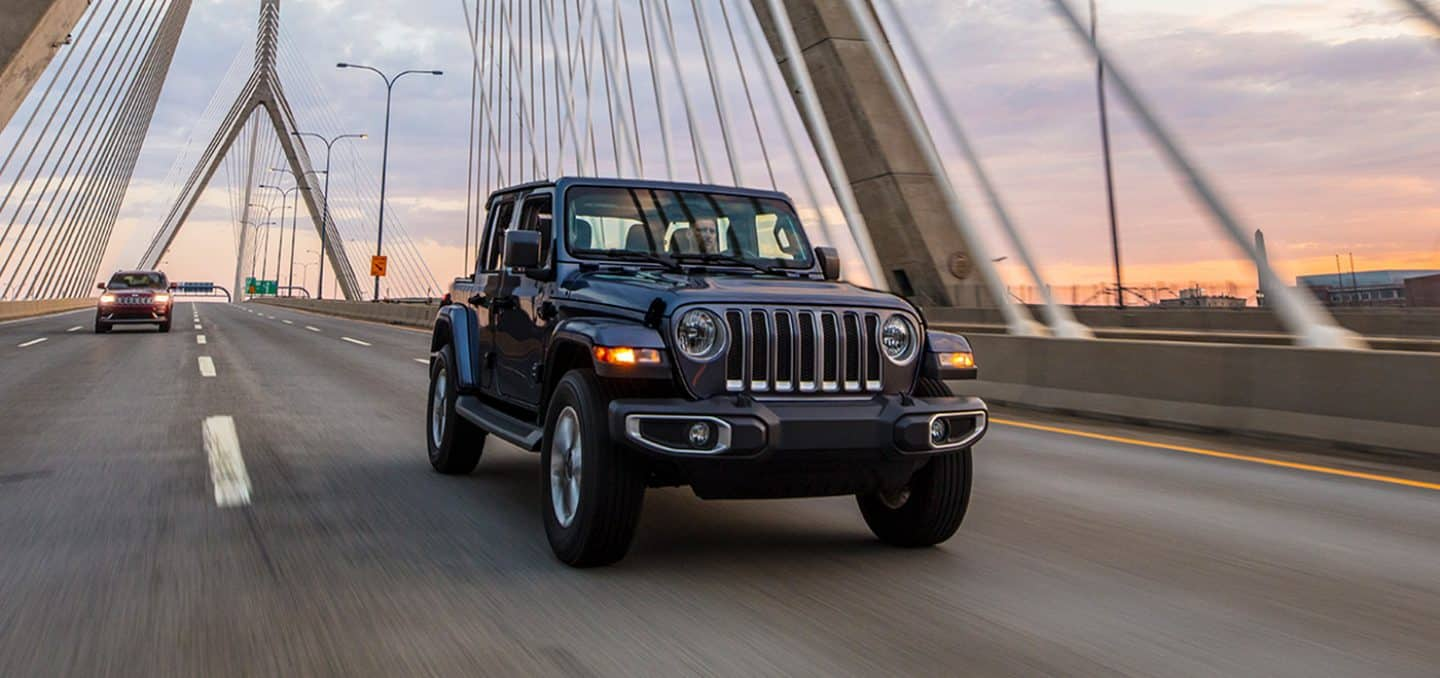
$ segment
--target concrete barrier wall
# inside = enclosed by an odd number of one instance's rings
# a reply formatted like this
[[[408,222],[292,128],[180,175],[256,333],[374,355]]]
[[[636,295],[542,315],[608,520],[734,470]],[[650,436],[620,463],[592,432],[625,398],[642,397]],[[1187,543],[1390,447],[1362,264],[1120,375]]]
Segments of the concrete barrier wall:
[[[97,301],[92,298],[43,300],[35,301],[12,301],[0,302],[0,321],[50,314],[84,308],[93,308]]]
[[[389,303],[355,302],[347,301],[276,298],[253,299],[257,303],[273,305],[353,319],[422,328],[432,328],[438,309],[437,305]]]
[[[970,336],[981,368],[981,380],[954,384],[958,391],[978,395],[991,401],[1076,413],[1235,432],[1276,435],[1334,442],[1358,447],[1440,454],[1440,354],[1386,351],[1342,352],[1288,347],[1129,340],[1079,341],[976,333]],[[355,319],[426,328],[433,326],[437,306],[291,299],[263,299],[261,303]]]
[[[1120,309],[1082,306],[1073,308],[1078,321],[1095,328],[1167,329],[1200,331],[1281,333],[1286,332],[1272,311],[1258,308],[1236,309],[1170,309],[1146,308]],[[1385,337],[1440,337],[1440,309],[1416,308],[1339,308],[1330,310],[1341,325],[1366,336]],[[981,308],[929,308],[924,311],[931,322],[947,324],[1002,325],[1003,320],[997,310]],[[1040,307],[1031,307],[1035,318],[1042,318]]]
[[[1114,340],[1081,341],[989,335],[970,336],[980,367],[981,380],[955,386],[993,401],[1071,412],[1230,431],[1314,439],[1362,447],[1440,454],[1440,355],[1389,351],[1343,352],[1285,347]]]

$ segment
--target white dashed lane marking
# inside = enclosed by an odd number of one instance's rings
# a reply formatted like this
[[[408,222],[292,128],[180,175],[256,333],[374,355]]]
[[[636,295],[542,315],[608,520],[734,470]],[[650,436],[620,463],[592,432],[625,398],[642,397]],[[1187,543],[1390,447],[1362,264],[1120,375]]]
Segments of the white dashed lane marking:
[[[196,344],[203,345],[207,344],[207,339],[205,335],[201,334],[196,336]]]
[[[205,419],[201,428],[205,450],[208,458],[216,505],[222,507],[238,507],[250,504],[250,482],[241,451],[233,418],[228,416],[213,416]]]
[[[66,330],[67,333],[71,333],[79,331],[83,329],[83,326],[76,326],[70,328]]]
[[[292,325],[294,324],[291,320],[285,319],[287,320],[282,320],[283,323],[288,325]]]
[[[47,338],[40,338],[25,342],[18,345],[19,348],[25,348],[39,344],[47,341]]]
[[[202,325],[200,324],[195,324],[194,327],[195,330],[200,330],[202,329]]]
[[[214,362],[212,358],[208,356],[202,356],[198,358],[198,366],[202,377],[216,377],[216,370]]]
[[[342,337],[342,340],[348,342],[358,345],[367,347],[372,345],[370,343],[356,339],[348,337]]]
[[[419,363],[429,365],[429,360],[424,358],[415,358],[414,360]]]
[[[321,330],[320,329],[313,326],[305,326],[305,330],[306,329],[313,332],[321,332]]]

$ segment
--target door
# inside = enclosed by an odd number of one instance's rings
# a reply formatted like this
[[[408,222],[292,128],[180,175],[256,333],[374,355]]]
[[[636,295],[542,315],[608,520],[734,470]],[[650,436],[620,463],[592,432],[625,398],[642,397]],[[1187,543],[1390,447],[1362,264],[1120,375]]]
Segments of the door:
[[[541,280],[554,265],[547,263],[529,275],[509,269],[502,256],[496,299],[491,303],[491,316],[495,334],[496,364],[496,385],[501,396],[508,400],[527,405],[538,405],[541,394],[541,371],[551,318],[544,317],[548,314],[550,285]],[[553,198],[547,190],[531,194],[524,200],[515,229],[541,232],[541,262],[550,262],[553,242]]]
[[[496,393],[494,376],[496,357],[492,302],[498,291],[500,278],[499,269],[501,242],[506,231],[511,227],[516,209],[517,195],[495,197],[489,210],[486,228],[476,265],[476,272],[471,283],[456,288],[452,301],[464,304],[472,311],[476,320],[475,326],[471,328],[475,350],[472,364],[478,365],[479,386],[483,392]]]

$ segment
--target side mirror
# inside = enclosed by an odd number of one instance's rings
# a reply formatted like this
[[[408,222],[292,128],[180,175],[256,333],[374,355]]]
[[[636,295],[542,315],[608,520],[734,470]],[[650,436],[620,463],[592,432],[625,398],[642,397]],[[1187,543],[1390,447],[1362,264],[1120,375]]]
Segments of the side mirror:
[[[828,281],[834,281],[839,279],[841,267],[840,259],[837,250],[832,247],[815,247],[815,254],[821,268],[824,279]]]
[[[98,282],[96,286],[97,289],[102,290],[102,291],[106,289],[106,284],[102,282]]]
[[[504,243],[504,257],[506,266],[518,270],[524,270],[538,268],[541,264],[541,233],[534,231],[512,230],[506,232]]]

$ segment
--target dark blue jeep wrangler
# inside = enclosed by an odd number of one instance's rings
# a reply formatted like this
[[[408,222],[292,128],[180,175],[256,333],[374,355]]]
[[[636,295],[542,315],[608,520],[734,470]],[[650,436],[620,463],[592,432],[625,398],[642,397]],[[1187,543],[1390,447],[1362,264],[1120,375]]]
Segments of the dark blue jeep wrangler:
[[[953,396],[944,381],[975,378],[971,346],[959,335],[927,330],[920,312],[900,297],[839,282],[839,259],[831,248],[812,248],[787,196],[769,191],[647,181],[568,178],[510,188],[493,194],[474,276],[456,280],[433,330],[427,432],[430,463],[440,473],[465,474],[477,466],[487,434],[541,454],[545,529],[557,558],[574,566],[604,565],[622,558],[631,542],[647,487],[689,485],[701,498],[751,498],[856,495],[865,520],[880,539],[899,546],[929,546],[950,538],[964,518],[971,485],[971,446],[986,432],[986,405],[978,398]]]

